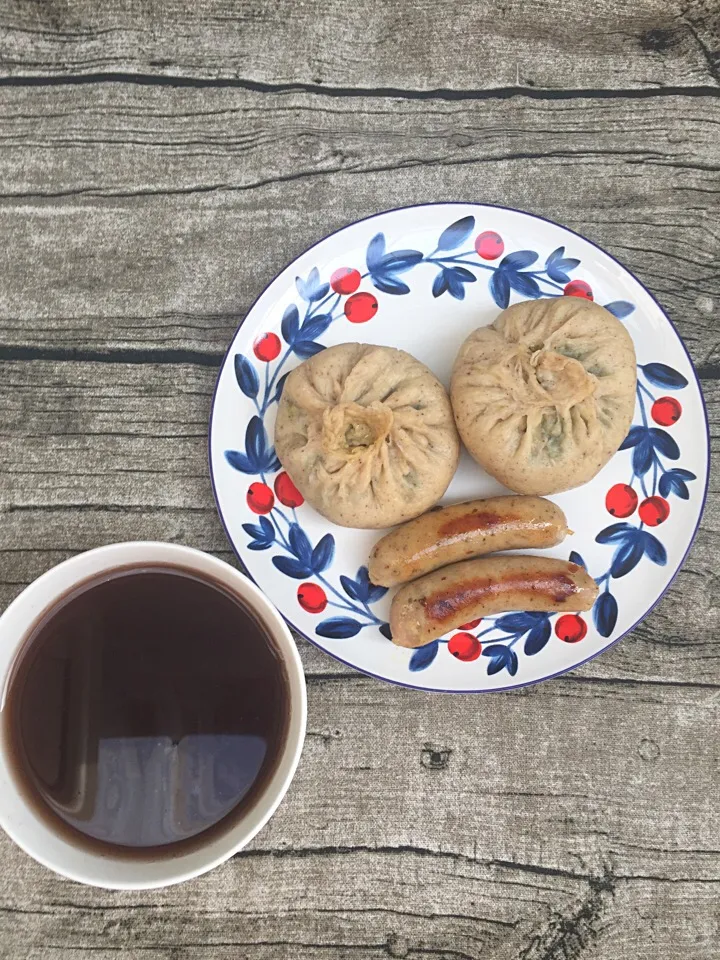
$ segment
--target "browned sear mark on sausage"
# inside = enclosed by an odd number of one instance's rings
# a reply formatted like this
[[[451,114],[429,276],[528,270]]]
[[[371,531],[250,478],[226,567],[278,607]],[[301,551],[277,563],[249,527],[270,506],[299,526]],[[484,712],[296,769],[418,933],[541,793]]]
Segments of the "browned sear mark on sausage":
[[[564,574],[546,575],[539,578],[523,573],[519,573],[506,576],[496,581],[486,577],[472,579],[462,582],[451,588],[436,592],[422,599],[421,603],[429,620],[439,623],[444,622],[455,614],[488,598],[512,591],[531,591],[535,594],[545,594],[549,601],[560,603],[569,599],[580,591],[571,577]]]
[[[489,531],[495,527],[504,526],[519,521],[518,517],[509,515],[503,516],[490,512],[477,511],[462,515],[446,522],[438,530],[439,535],[449,537],[484,529]]]

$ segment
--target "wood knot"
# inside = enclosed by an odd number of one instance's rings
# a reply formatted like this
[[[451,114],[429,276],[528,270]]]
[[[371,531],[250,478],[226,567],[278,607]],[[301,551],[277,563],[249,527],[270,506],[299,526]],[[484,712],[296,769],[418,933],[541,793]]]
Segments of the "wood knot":
[[[389,956],[396,958],[406,958],[409,952],[409,944],[405,938],[392,932],[388,937],[386,943],[386,951]]]
[[[638,752],[641,758],[647,761],[656,761],[660,755],[660,748],[656,741],[649,738],[645,738],[641,740],[638,748]]]
[[[679,41],[671,30],[660,28],[654,28],[643,33],[640,37],[640,46],[642,50],[650,52],[662,53],[673,46]]]
[[[435,770],[439,770],[447,768],[449,764],[452,751],[450,747],[439,746],[429,743],[425,743],[421,753],[421,765],[428,769]]]

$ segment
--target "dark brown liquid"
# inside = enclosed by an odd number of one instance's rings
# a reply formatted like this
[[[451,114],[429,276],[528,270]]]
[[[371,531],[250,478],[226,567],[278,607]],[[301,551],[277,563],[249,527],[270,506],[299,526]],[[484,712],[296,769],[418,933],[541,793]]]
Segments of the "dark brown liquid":
[[[154,566],[121,569],[76,587],[43,618],[28,637],[13,670],[3,717],[3,735],[9,739],[15,775],[38,811],[82,845],[143,857],[171,856],[198,845],[238,820],[254,803],[276,766],[287,734],[289,692],[286,672],[273,643],[256,618],[233,596],[219,586],[180,568]]]

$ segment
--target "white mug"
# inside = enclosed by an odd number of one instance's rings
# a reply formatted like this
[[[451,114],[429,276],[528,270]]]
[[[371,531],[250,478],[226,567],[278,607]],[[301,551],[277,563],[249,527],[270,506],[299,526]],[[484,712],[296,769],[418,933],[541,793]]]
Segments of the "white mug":
[[[212,832],[207,844],[196,843],[188,852],[155,860],[129,859],[73,844],[64,832],[56,831],[32,808],[15,776],[4,736],[0,738],[0,825],[16,843],[39,862],[65,877],[84,883],[113,889],[145,889],[178,883],[208,871],[241,850],[267,822],[280,803],[295,773],[304,741],[306,722],[306,688],[300,656],[284,620],[255,584],[231,566],[200,551],[184,546],[158,542],[128,542],[101,547],[78,555],[54,567],[28,586],[10,605],[0,619],[0,712],[5,708],[11,669],[27,635],[40,618],[76,585],[123,566],[160,564],[176,566],[213,579],[238,597],[257,615],[273,640],[285,666],[289,690],[289,722],[286,738],[272,776],[253,805],[222,834]]]

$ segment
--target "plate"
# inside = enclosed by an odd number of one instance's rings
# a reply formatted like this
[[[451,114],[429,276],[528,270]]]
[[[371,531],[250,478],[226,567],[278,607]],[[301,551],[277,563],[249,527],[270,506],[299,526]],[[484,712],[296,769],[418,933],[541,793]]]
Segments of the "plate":
[[[596,656],[634,628],[658,602],[682,564],[700,522],[708,480],[709,438],[704,402],[690,358],[677,332],[654,298],[630,272],[604,251],[566,227],[520,211],[479,204],[434,204],[389,211],[352,224],[316,244],[285,268],[259,297],[233,339],[218,377],[210,424],[210,470],[218,509],[230,541],[248,572],[297,631],[336,659],[372,676],[409,687],[438,691],[477,692],[508,689],[556,676]],[[637,402],[633,425],[620,451],[588,485],[550,498],[563,507],[574,535],[546,554],[583,564],[600,585],[598,600],[589,615],[565,615],[519,612],[484,618],[412,652],[390,643],[387,622],[392,593],[369,583],[366,563],[379,532],[341,528],[327,521],[304,502],[277,460],[273,445],[274,420],[285,377],[294,366],[328,346],[353,340],[402,348],[423,361],[447,386],[457,349],[472,330],[493,320],[510,302],[565,294],[596,300],[624,323],[634,339],[638,362]],[[443,503],[501,493],[505,491],[465,453]]]

